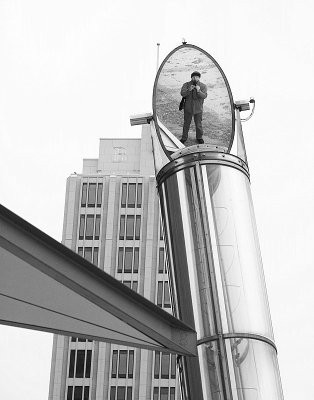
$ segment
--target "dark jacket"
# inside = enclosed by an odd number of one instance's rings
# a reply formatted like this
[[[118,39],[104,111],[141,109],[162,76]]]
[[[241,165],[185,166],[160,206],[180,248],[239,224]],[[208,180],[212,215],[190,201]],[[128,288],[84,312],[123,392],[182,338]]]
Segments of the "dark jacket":
[[[193,114],[203,113],[203,104],[204,100],[207,96],[207,89],[206,85],[199,81],[198,81],[197,85],[200,86],[200,90],[198,93],[196,89],[189,91],[189,87],[194,83],[191,81],[184,83],[181,89],[181,95],[186,98],[185,106],[184,107],[184,111]]]

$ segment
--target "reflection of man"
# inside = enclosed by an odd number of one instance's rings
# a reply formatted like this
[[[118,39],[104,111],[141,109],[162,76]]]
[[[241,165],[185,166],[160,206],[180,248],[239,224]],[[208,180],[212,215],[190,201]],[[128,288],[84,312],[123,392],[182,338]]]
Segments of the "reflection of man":
[[[204,100],[207,96],[207,89],[206,85],[200,82],[201,74],[196,71],[191,74],[191,81],[184,83],[181,89],[181,95],[186,98],[184,109],[184,118],[183,133],[180,142],[185,143],[188,137],[188,133],[191,122],[193,116],[194,120],[196,129],[196,138],[198,143],[202,144],[204,143],[203,136],[202,120],[203,110],[203,104]]]

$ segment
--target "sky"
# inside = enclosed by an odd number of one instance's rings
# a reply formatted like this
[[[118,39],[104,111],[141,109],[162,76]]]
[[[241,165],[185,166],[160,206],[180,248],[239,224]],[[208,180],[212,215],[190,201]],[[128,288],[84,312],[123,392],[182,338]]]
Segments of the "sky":
[[[73,172],[81,172],[83,158],[98,158],[99,137],[136,137],[140,130],[129,125],[129,115],[151,111],[152,93],[156,70],[156,45],[160,42],[160,61],[185,38],[187,42],[201,47],[214,57],[225,72],[235,100],[256,97],[256,111],[252,119],[243,125],[251,177],[251,186],[274,330],[285,400],[311,398],[314,391],[313,368],[314,351],[310,337],[314,327],[312,308],[314,304],[313,276],[314,184],[313,172],[314,120],[314,55],[313,2],[309,0],[240,0],[236,1],[186,0],[133,1],[77,0],[0,0],[0,203],[57,240],[61,240],[66,178]],[[7,399],[43,400],[48,398],[52,338],[50,334],[0,326],[0,397]]]

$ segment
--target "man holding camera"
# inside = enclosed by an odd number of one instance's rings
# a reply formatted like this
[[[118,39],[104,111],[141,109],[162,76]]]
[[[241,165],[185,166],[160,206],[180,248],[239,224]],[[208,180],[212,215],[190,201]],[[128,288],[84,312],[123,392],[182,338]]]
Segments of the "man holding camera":
[[[180,142],[185,143],[188,137],[188,133],[193,116],[195,124],[196,130],[196,139],[199,144],[204,144],[203,135],[202,121],[203,109],[203,104],[204,100],[207,96],[207,86],[199,81],[201,76],[200,72],[196,71],[191,74],[191,81],[184,83],[181,89],[181,95],[185,98],[184,111],[184,118],[183,133]]]

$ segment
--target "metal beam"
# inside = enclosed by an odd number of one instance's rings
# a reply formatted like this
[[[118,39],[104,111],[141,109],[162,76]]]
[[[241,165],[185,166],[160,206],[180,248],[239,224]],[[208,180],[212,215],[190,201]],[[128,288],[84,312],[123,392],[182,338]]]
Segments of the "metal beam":
[[[68,335],[86,337],[91,339],[186,355],[196,355],[196,334],[194,330],[104,272],[4,207],[0,206],[0,323],[10,325]]]

